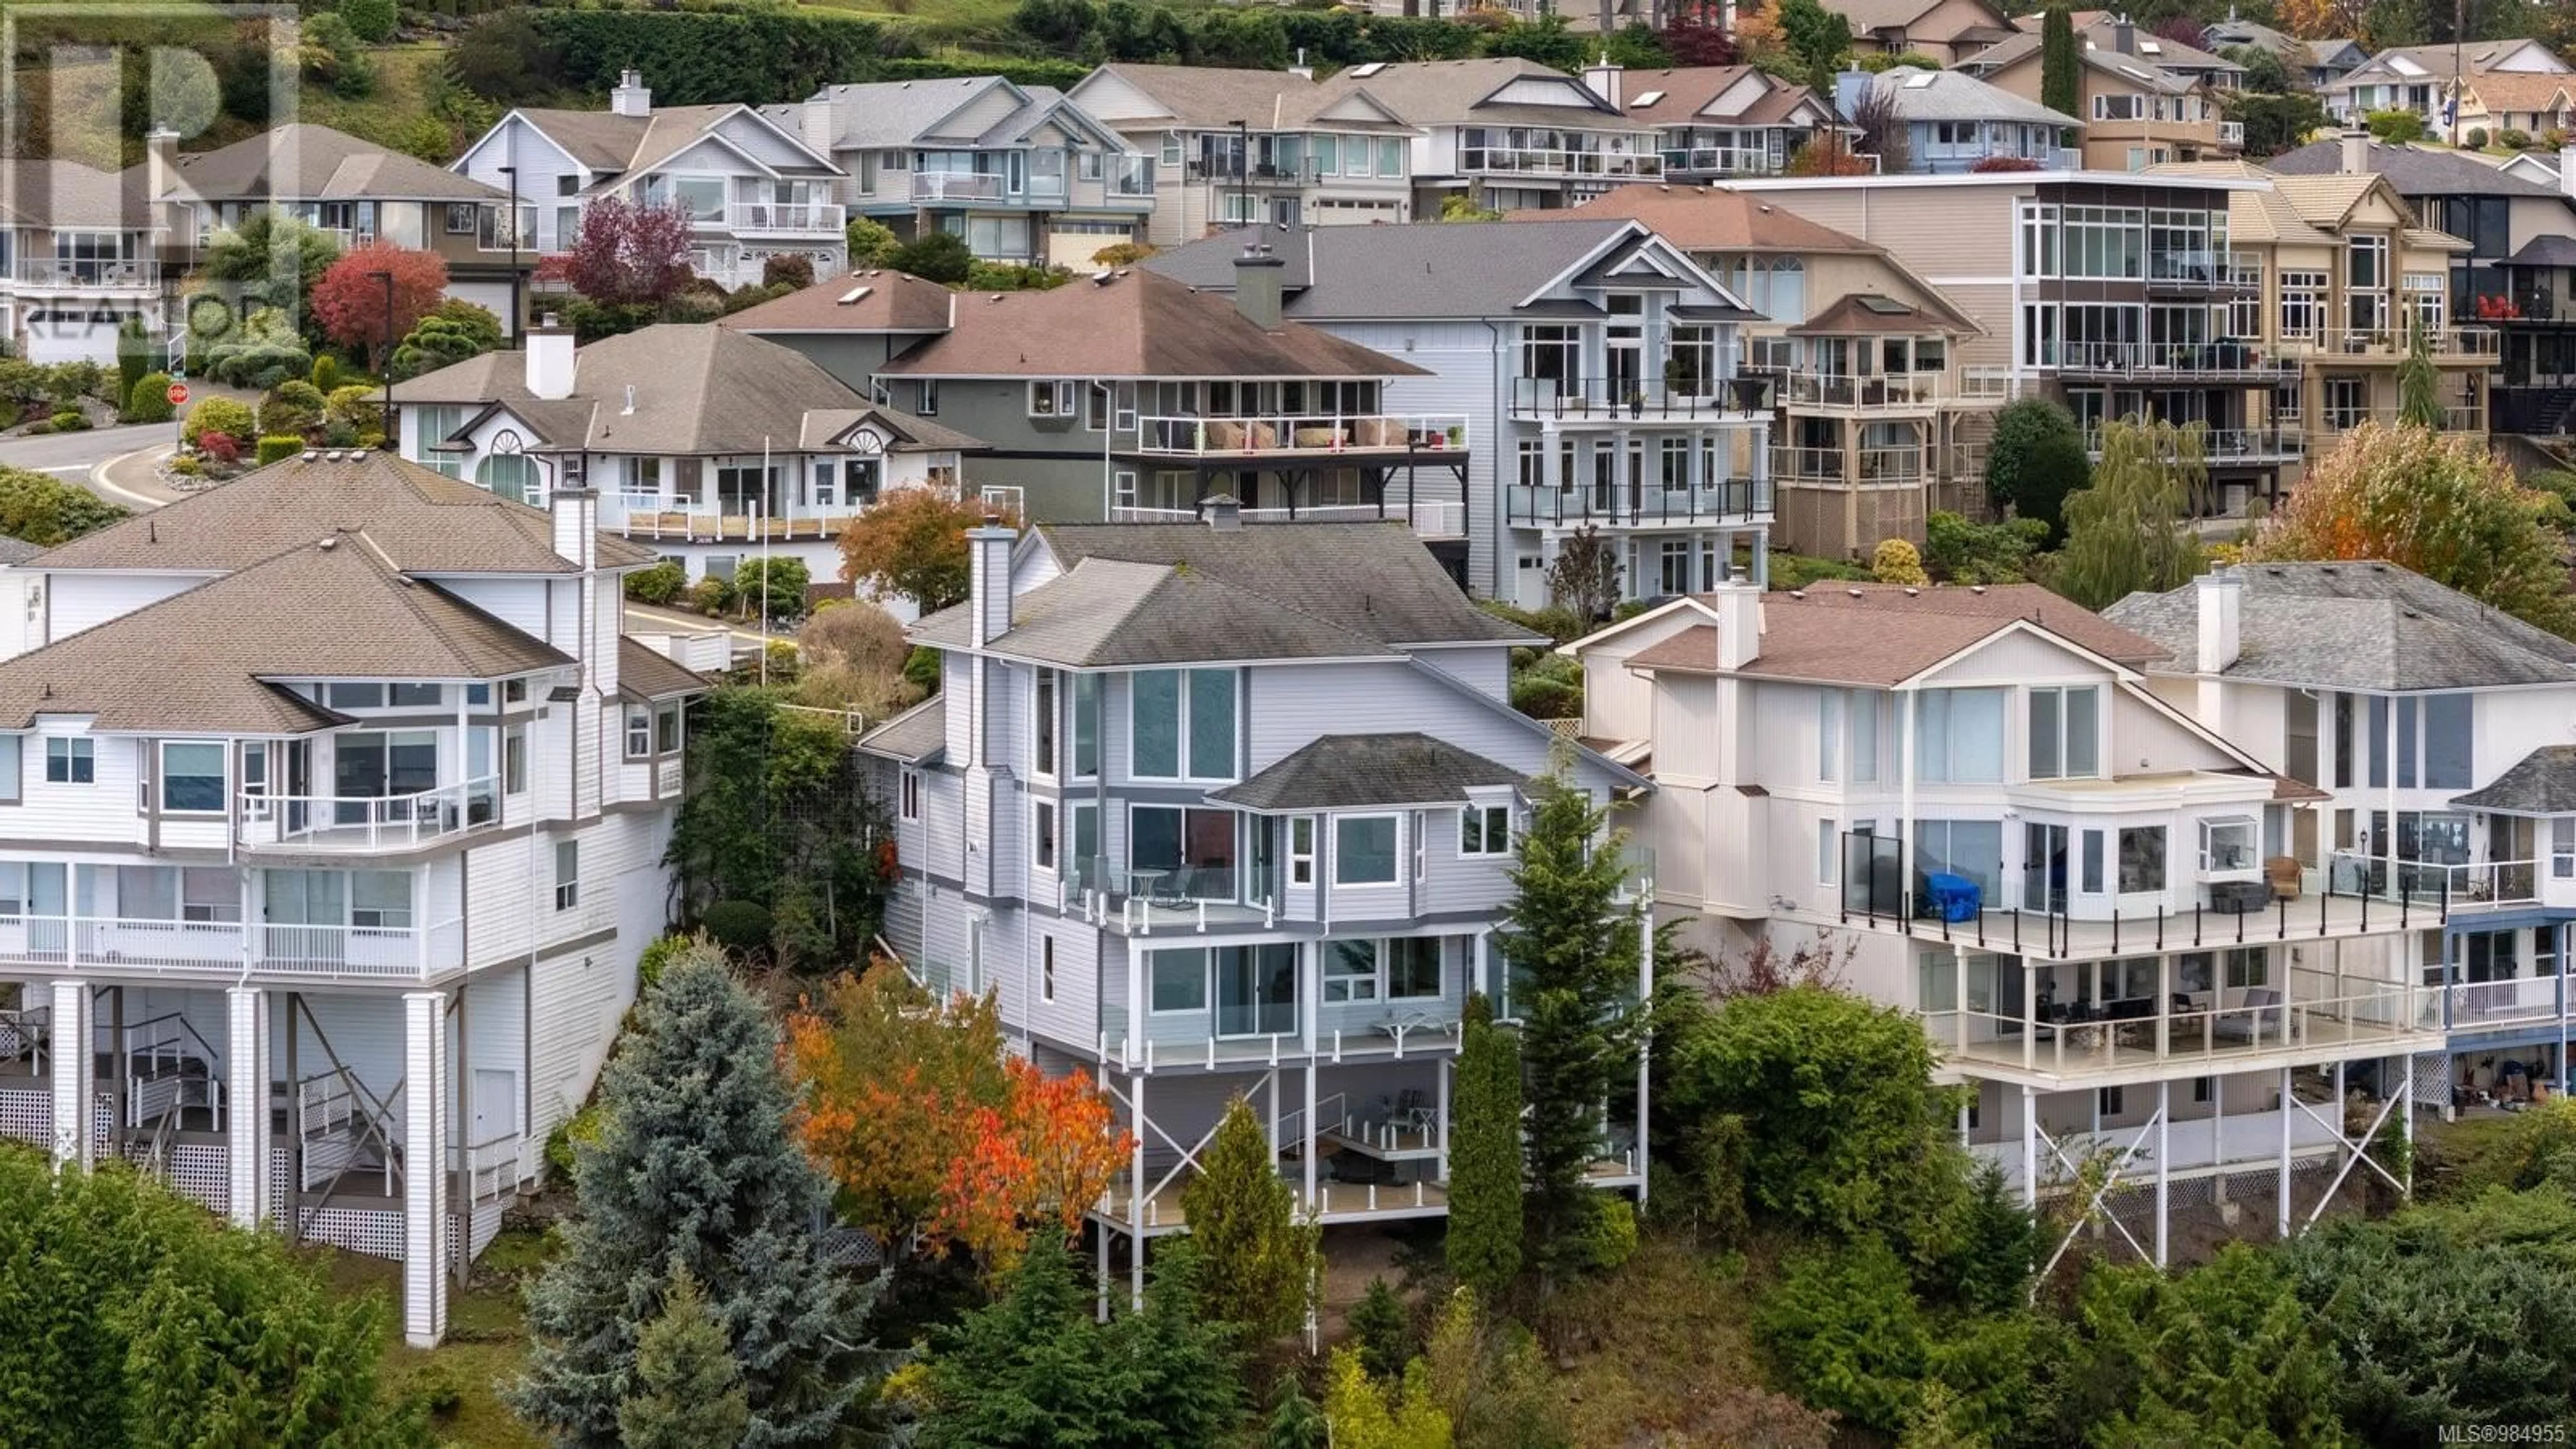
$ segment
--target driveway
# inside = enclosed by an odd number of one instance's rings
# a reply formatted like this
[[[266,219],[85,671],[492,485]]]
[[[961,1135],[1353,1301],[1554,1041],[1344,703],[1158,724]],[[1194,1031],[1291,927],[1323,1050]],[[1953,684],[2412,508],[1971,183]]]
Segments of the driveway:
[[[93,429],[80,432],[0,440],[0,464],[40,472],[91,490],[112,503],[131,508],[151,507],[169,501],[166,495],[131,492],[97,476],[109,461],[141,452],[163,452],[176,445],[176,424],[158,423]]]

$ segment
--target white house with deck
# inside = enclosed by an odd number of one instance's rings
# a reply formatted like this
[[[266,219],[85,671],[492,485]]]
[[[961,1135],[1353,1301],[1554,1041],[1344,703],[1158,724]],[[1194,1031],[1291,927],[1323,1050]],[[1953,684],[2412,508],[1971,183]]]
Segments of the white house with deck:
[[[445,1329],[445,1270],[488,1243],[509,1200],[541,1174],[543,1139],[585,1099],[634,990],[639,951],[664,927],[671,884],[661,859],[683,785],[684,703],[702,679],[621,633],[621,578],[653,555],[598,530],[594,495],[566,488],[542,511],[375,452],[289,459],[10,567],[30,624],[23,648],[0,665],[0,1015],[0,1133],[48,1145],[64,1165],[127,1158],[233,1220],[404,1262],[403,1325],[411,1343],[435,1344]]]

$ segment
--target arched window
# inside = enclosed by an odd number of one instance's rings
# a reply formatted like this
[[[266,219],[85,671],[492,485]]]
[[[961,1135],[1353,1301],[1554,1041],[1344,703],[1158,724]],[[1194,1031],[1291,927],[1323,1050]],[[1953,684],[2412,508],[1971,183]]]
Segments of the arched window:
[[[477,467],[475,481],[478,486],[506,498],[525,503],[536,503],[536,476],[533,462],[524,454],[489,454]]]

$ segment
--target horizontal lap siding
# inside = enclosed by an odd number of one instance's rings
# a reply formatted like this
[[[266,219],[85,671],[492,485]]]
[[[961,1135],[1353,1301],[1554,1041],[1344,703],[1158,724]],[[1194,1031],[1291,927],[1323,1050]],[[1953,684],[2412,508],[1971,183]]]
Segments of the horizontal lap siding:
[[[203,578],[81,571],[44,574],[46,593],[47,638],[58,640],[96,625],[120,617],[204,583]]]
[[[1033,980],[1042,973],[1041,940],[1053,939],[1055,955],[1055,989],[1053,1001],[1037,1000],[1030,1005],[1028,1020],[1035,1031],[1061,1039],[1089,1044],[1096,1040],[1103,983],[1101,979],[1102,932],[1076,918],[1068,919],[1033,913],[1026,920]]]
[[[1494,413],[1497,335],[1481,322],[1319,322],[1324,330],[1428,371],[1432,375],[1391,378],[1384,387],[1384,406],[1389,413],[1404,415],[1458,415],[1467,418],[1469,457],[1466,491],[1470,516],[1469,579],[1477,594],[1503,593],[1494,584],[1498,538],[1496,481],[1507,465],[1499,449],[1507,446]],[[1452,485],[1443,470],[1424,469],[1415,480],[1426,490],[1438,489],[1441,497]]]

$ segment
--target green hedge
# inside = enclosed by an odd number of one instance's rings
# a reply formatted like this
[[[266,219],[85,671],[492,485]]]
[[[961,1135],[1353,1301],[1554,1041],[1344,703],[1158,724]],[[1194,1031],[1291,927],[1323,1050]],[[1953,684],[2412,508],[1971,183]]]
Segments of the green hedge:
[[[715,104],[805,97],[826,85],[867,77],[885,49],[885,30],[869,20],[805,13],[712,13],[691,11],[549,9],[527,11],[528,20],[556,53],[560,76],[568,85],[600,92],[614,87],[624,69],[640,70],[653,90],[656,105]]]
[[[167,372],[153,371],[140,375],[131,388],[122,420],[131,423],[157,423],[171,421],[176,411],[167,398],[172,379]]]
[[[265,465],[298,455],[306,448],[306,441],[300,436],[271,435],[258,438],[256,458],[259,465]]]

